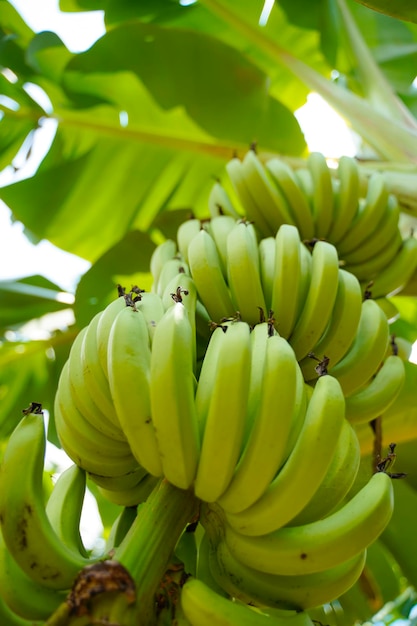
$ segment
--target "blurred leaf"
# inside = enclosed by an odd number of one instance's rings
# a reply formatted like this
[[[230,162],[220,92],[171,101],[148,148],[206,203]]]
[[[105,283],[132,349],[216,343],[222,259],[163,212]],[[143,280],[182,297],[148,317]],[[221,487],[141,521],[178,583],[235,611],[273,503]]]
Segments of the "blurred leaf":
[[[406,20],[417,23],[417,8],[414,0],[396,0],[395,3],[390,0],[356,0],[367,7],[379,12],[389,15],[398,19]]]
[[[404,338],[413,343],[417,340],[417,297],[400,295],[389,298],[397,308],[400,314],[400,318],[390,326],[390,331],[396,335]]]
[[[45,31],[38,34],[32,39],[27,48],[26,57],[28,64],[38,73],[58,82],[64,68],[70,59],[74,56],[65,46],[61,39],[55,32]]]
[[[212,37],[183,29],[162,27],[150,24],[128,23],[114,28],[98,41],[90,50],[78,55],[68,64],[66,85],[79,90],[79,73],[93,74],[126,71],[134,73],[152,95],[163,110],[169,110],[182,105],[188,115],[205,131],[222,139],[239,141],[248,145],[254,140],[269,149],[298,155],[304,147],[302,137],[295,119],[279,102],[271,98],[268,92],[268,78],[239,52]],[[280,132],[270,133],[275,126]],[[209,101],[211,106],[204,106]],[[90,80],[84,89],[91,84]]]
[[[80,328],[86,326],[95,314],[104,309],[111,301],[117,297],[117,283],[125,277],[129,284],[124,285],[128,290],[135,281],[135,275],[142,274],[148,281],[148,285],[141,281],[140,288],[150,289],[149,261],[155,246],[147,234],[137,231],[132,231],[105,253],[83,276],[78,283],[74,308],[77,322]]]
[[[417,493],[412,486],[407,483],[407,479],[393,481],[395,506],[393,515],[391,520],[387,527],[380,537],[382,541],[393,555],[397,561],[403,573],[407,578],[411,585],[417,586],[417,561],[412,547],[415,541],[415,530],[417,523]],[[398,460],[398,472],[401,469]]]
[[[56,285],[42,276],[37,275],[15,280],[8,280],[0,281],[0,330],[4,331],[49,313],[63,310],[68,308],[72,302],[72,295],[66,294]]]
[[[8,437],[22,417],[22,411],[33,401],[42,403],[44,407],[48,408],[45,391],[48,380],[48,367],[47,346],[46,342],[31,342],[30,344],[18,343],[8,343],[0,346],[0,439]]]

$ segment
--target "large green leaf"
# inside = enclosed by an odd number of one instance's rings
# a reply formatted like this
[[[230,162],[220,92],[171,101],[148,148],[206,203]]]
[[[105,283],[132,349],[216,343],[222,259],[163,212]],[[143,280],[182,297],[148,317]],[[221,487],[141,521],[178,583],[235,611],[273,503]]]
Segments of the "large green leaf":
[[[267,149],[298,155],[303,148],[303,141],[295,118],[276,100],[270,97],[268,90],[268,77],[238,52],[212,37],[177,28],[165,28],[150,24],[127,23],[112,30],[103,37],[88,51],[79,55],[68,64],[66,85],[77,91],[89,89],[85,80],[80,88],[80,72],[90,76],[98,73],[105,74],[123,71],[129,71],[136,75],[163,110],[168,111],[180,106],[184,108],[188,116],[207,132],[219,138],[248,144],[254,140]],[[113,96],[122,106],[121,97],[113,91]]]
[[[0,331],[3,332],[12,328],[49,313],[66,309],[72,304],[72,296],[63,292],[58,286],[42,276],[37,276],[26,277],[18,280],[6,280],[0,281]]]
[[[77,323],[80,328],[88,324],[94,315],[105,308],[111,301],[117,297],[117,284],[124,280],[128,281],[122,285],[128,289],[134,284],[138,282],[140,287],[149,290],[151,286],[151,278],[149,274],[149,261],[155,246],[147,234],[137,231],[131,231],[127,235],[104,254],[84,275],[79,282],[76,291],[76,298],[74,307]]]

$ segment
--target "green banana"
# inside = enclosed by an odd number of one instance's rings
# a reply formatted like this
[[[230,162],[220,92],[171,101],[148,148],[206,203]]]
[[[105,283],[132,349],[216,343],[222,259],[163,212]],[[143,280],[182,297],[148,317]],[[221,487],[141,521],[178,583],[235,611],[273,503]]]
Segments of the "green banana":
[[[363,302],[360,320],[356,336],[349,350],[341,360],[333,367],[329,364],[329,373],[338,379],[346,396],[353,394],[370,380],[379,368],[384,358],[389,339],[389,331],[386,316],[375,301],[370,299]]]
[[[318,241],[315,245],[312,253],[311,280],[304,307],[289,338],[290,343],[299,360],[303,359],[312,350],[323,334],[331,317],[336,297],[339,279],[339,272],[337,252],[334,246],[324,241]]]
[[[168,481],[182,489],[189,489],[196,475],[200,448],[195,401],[193,359],[193,344],[194,340],[186,308],[182,302],[177,302],[167,310],[155,329],[150,364],[150,392],[151,410],[163,472]]]
[[[390,265],[383,269],[373,281],[371,289],[373,298],[377,298],[387,296],[391,296],[399,292],[405,286],[412,276],[417,266],[417,239],[413,236],[411,236],[404,241],[395,258]]]
[[[175,258],[167,261],[161,271],[161,273],[155,290],[158,295],[162,297],[168,285],[172,279],[180,273],[190,275],[189,265],[181,258]]]
[[[230,232],[236,224],[236,219],[229,215],[219,215],[212,218],[208,224],[208,229],[215,243],[220,258],[223,274],[226,280],[227,278],[227,238]]]
[[[80,532],[80,522],[86,487],[86,478],[85,471],[74,464],[60,474],[48,499],[46,506],[46,513],[52,527],[64,545],[77,554],[88,557],[87,551],[84,546]]]
[[[152,292],[143,292],[141,295],[140,300],[135,303],[136,308],[142,313],[146,321],[151,345],[156,326],[162,317],[165,310],[160,296]]]
[[[188,264],[188,248],[191,241],[198,233],[203,226],[201,221],[195,218],[191,218],[181,223],[177,231],[177,244],[179,252],[183,260]]]
[[[230,595],[246,603],[261,607],[267,612],[269,607],[289,610],[304,611],[331,602],[347,591],[359,578],[364,568],[366,557],[366,550],[363,551],[346,561],[323,571],[295,576],[289,576],[273,574],[258,571],[237,560],[232,554],[225,541],[220,541],[216,547],[214,556],[210,561],[214,578]]]
[[[289,526],[297,526],[312,522],[326,516],[339,505],[348,494],[354,482],[358,472],[361,458],[359,441],[355,431],[349,422],[345,420],[338,440],[335,447],[335,452],[328,470],[321,484],[311,499],[298,515],[290,521]]]
[[[397,198],[393,195],[389,195],[388,198],[385,212],[382,221],[376,227],[374,232],[366,238],[356,250],[343,256],[347,266],[363,263],[369,260],[377,257],[386,249],[393,237],[393,233],[398,232],[398,225],[400,214],[400,207]]]
[[[326,570],[346,561],[363,551],[370,544],[379,537],[390,521],[393,510],[393,490],[391,478],[385,472],[378,472],[372,476],[362,489],[350,500],[335,512],[320,520],[301,526],[283,527],[269,534],[257,537],[250,537],[239,533],[226,524],[224,533],[225,541],[236,558],[250,567],[267,573],[294,576]]]
[[[269,224],[267,220],[254,197],[254,189],[250,190],[246,174],[243,169],[243,163],[237,158],[232,158],[226,165],[226,170],[233,187],[234,191],[239,199],[244,211],[246,219],[254,223],[255,227],[263,238],[275,233],[273,225]]]
[[[5,626],[12,626],[15,618],[18,624],[20,619],[26,626],[30,623],[25,620],[46,620],[64,600],[67,592],[62,590],[52,589],[29,577],[18,565],[8,550],[0,532],[0,582],[1,586],[0,599],[0,615],[1,623]],[[11,621],[3,620],[2,611],[10,612]]]
[[[162,467],[152,417],[150,398],[150,367],[151,357],[150,342],[147,323],[140,309],[135,309],[129,306],[121,310],[114,320],[111,328],[108,345],[108,374],[110,390],[118,419],[129,443],[132,452],[139,464],[154,476],[162,476]]]
[[[55,424],[58,437],[65,451],[75,463],[88,472],[111,476],[115,476],[131,472],[137,465],[137,461],[132,455],[128,443],[111,439],[90,425],[83,417],[72,402],[69,387],[67,380],[68,362],[64,364],[60,378],[54,404],[54,410]]]
[[[403,360],[399,356],[389,355],[385,360],[380,368],[376,373],[373,379],[368,382],[367,386],[352,394],[346,398],[346,417],[353,424],[368,423],[389,409],[399,394],[404,383],[405,377],[405,369]]]
[[[111,327],[115,318],[122,309],[126,308],[127,303],[125,297],[122,295],[108,304],[101,314],[97,326],[97,347],[98,357],[102,368],[107,378],[108,377],[107,364],[107,359],[108,341]],[[79,363],[80,356],[76,355],[75,363]],[[74,342],[72,349],[74,351],[75,342]],[[78,387],[78,383],[74,386]]]
[[[337,171],[337,179],[338,183],[335,195],[334,212],[333,221],[327,239],[337,246],[341,240],[342,242],[345,235],[349,230],[356,216],[359,206],[360,188],[358,163],[355,159],[347,156],[342,156],[339,160]]]
[[[273,236],[262,239],[259,243],[259,255],[260,273],[262,289],[264,294],[265,302],[267,311],[270,311],[272,307],[273,280],[275,267],[275,250],[276,246],[275,239]]]
[[[51,525],[45,511],[43,500],[42,478],[46,442],[43,415],[38,405],[31,405],[9,439],[5,452],[0,473],[0,519],[3,536],[8,549],[13,557],[26,574],[34,580],[52,589],[66,589],[70,587],[79,570],[92,561],[73,551],[63,544]]]
[[[343,259],[345,256],[361,247],[368,237],[373,234],[376,234],[379,223],[382,223],[385,217],[389,195],[383,174],[376,172],[369,177],[366,198],[360,203],[358,212],[345,236],[338,244],[339,257]]]
[[[284,455],[290,434],[293,417],[301,401],[297,396],[297,389],[305,390],[297,385],[297,371],[299,367],[293,351],[284,338],[275,335],[267,339],[265,361],[262,373],[262,385],[258,395],[258,401],[252,427],[230,484],[218,502],[227,512],[236,513],[246,509],[259,499],[265,491],[285,459]],[[254,392],[251,388],[250,395]]]
[[[185,616],[192,626],[244,626],[298,626],[312,626],[313,622],[306,613],[300,613],[290,612],[279,617],[277,615],[271,616],[254,608],[226,598],[218,594],[201,580],[194,578],[189,578],[183,586],[181,596],[181,603]]]
[[[237,321],[229,324],[225,333],[220,329],[216,329],[217,336],[215,345],[218,352],[211,396],[206,405],[207,409],[201,446],[201,451],[194,486],[194,491],[197,497],[205,501],[215,501],[223,494],[229,485],[242,448],[247,420],[251,357],[250,328],[245,322]]]
[[[233,198],[229,190],[226,189],[225,186],[218,181],[216,181],[210,191],[208,199],[208,206],[210,214],[212,218],[224,215],[230,216],[236,219],[240,219],[243,215],[243,209],[237,210],[235,206],[239,204],[237,198]]]
[[[148,474],[138,481],[137,484],[126,488],[110,489],[98,485],[99,492],[109,501],[117,505],[125,507],[133,507],[145,501],[159,481],[157,477]]]
[[[263,535],[283,526],[289,522],[302,510],[311,499],[325,477],[331,463],[344,421],[345,405],[343,393],[337,380],[330,376],[323,376],[318,379],[307,408],[303,426],[289,458],[261,497],[250,508],[235,514],[226,512],[225,515],[228,522],[233,528],[246,535]]]
[[[307,162],[308,167],[311,174],[313,187],[312,203],[313,215],[315,226],[315,237],[320,238],[326,238],[332,225],[334,213],[334,204],[332,178],[325,158],[321,152],[313,152],[308,155]]]
[[[323,335],[314,347],[314,356],[319,359],[327,357],[331,366],[336,365],[346,353],[354,341],[358,328],[362,307],[362,296],[360,284],[354,275],[340,268],[339,273],[339,282],[333,309],[329,323]],[[310,381],[317,377],[317,361],[311,356],[304,357],[300,364],[305,379]]]
[[[219,321],[224,317],[232,316],[235,312],[235,307],[232,301],[228,286],[223,275],[220,256],[217,250],[215,242],[209,233],[202,229],[193,239],[190,244],[188,250],[191,275],[194,281],[200,298],[208,312],[212,320]]]
[[[156,247],[152,254],[150,261],[150,269],[153,279],[153,284],[155,289],[157,285],[163,268],[166,262],[174,258],[177,254],[177,247],[176,242],[170,239],[167,239]]]
[[[363,283],[365,288],[370,283],[369,289],[373,294],[373,282],[378,276],[382,272],[394,261],[400,250],[403,242],[399,229],[395,229],[391,234],[391,238],[380,253],[360,262],[356,264],[350,264],[346,262],[347,269],[355,275]],[[372,239],[379,239],[379,235],[373,235]]]
[[[249,150],[245,155],[242,162],[242,169],[245,183],[259,212],[266,221],[269,226],[269,235],[274,235],[280,226],[284,224],[292,223],[289,207],[285,197],[272,179],[268,171],[263,165],[256,154],[254,150]]]
[[[84,327],[77,335],[71,347],[68,359],[68,369],[69,383],[71,391],[72,400],[78,410],[89,424],[107,436],[115,440],[127,442],[124,434],[119,425],[110,420],[106,417],[92,397],[91,392],[86,383],[81,355],[81,347],[88,327]],[[102,317],[107,316],[109,309],[113,313],[116,309],[114,302],[105,309]],[[118,311],[120,305],[125,306],[123,298],[116,301]],[[105,354],[107,360],[107,338],[106,340]],[[107,375],[107,364],[106,366],[106,377]]]
[[[229,234],[227,240],[227,270],[228,282],[235,310],[240,312],[242,320],[252,325],[259,321],[259,309],[266,310],[265,298],[263,293],[260,272],[259,251],[254,226],[247,222],[241,221],[236,224]]]
[[[274,313],[275,321],[275,326],[282,337],[289,338],[296,324],[300,297],[301,273],[301,245],[299,233],[295,226],[284,224],[279,229],[275,238],[275,261],[272,282],[272,295],[271,308]]]
[[[275,157],[266,161],[265,166],[275,183],[286,198],[293,219],[287,223],[296,225],[300,233],[301,238],[309,240],[313,238],[315,234],[315,230],[312,212],[308,200],[298,184],[292,168],[280,159]]]
[[[99,360],[97,342],[97,327],[103,312],[98,312],[90,322],[85,333],[81,347],[81,365],[87,388],[96,404],[109,421],[118,427],[119,423],[117,417],[112,401],[108,382]]]

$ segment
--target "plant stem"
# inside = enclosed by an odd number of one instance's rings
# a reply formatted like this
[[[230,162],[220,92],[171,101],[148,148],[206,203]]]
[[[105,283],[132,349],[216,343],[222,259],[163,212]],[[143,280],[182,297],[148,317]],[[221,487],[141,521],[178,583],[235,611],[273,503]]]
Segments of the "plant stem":
[[[164,479],[157,486],[146,502],[141,505],[138,515],[126,536],[115,552],[114,559],[121,563],[129,572],[136,585],[136,600],[134,608],[130,612],[129,620],[133,618],[133,623],[147,626],[155,623],[155,594],[168,565],[176,544],[186,525],[196,515],[198,508],[198,502],[192,491],[184,491],[173,486]]]

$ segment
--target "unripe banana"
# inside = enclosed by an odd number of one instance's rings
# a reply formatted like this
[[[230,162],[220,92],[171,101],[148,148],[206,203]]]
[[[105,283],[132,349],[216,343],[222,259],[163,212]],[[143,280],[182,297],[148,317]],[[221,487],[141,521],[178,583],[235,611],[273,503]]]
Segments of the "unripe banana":
[[[150,343],[147,324],[145,318],[140,310],[127,305],[116,317],[110,331],[108,350],[108,367],[109,385],[117,416],[128,441],[133,454],[141,466],[154,476],[162,476],[162,466],[152,417],[150,397],[150,368],[151,356]]]
[[[348,231],[357,213],[359,206],[360,189],[359,178],[359,168],[356,160],[347,156],[342,156],[339,160],[337,172],[337,181],[338,179],[337,191],[335,195],[334,216],[331,228],[328,234],[328,240],[337,245],[343,238]]]
[[[275,326],[282,337],[289,338],[297,322],[297,317],[300,294],[300,287],[302,278],[301,257],[301,244],[297,227],[284,223],[279,229],[275,238],[275,262],[273,274],[272,295],[271,307],[275,318]]]
[[[256,324],[259,320],[259,309],[266,310],[265,300],[262,288],[259,263],[259,251],[256,237],[256,233],[252,224],[242,221],[237,223],[228,235],[227,244],[227,264],[228,282],[235,310],[239,312],[243,321],[251,325]]]
[[[150,390],[151,410],[164,476],[173,484],[181,489],[189,489],[196,475],[200,447],[194,393],[193,335],[186,309],[182,302],[177,302],[168,309],[156,327],[151,354],[150,377]]]
[[[43,417],[38,405],[32,404],[9,438],[2,463],[0,477],[0,519],[3,537],[10,553],[27,576],[47,587],[55,589],[68,589],[79,570],[92,561],[74,552],[64,545],[53,529],[44,509],[42,479],[46,440]]]
[[[313,350],[315,345],[323,334],[331,316],[336,297],[339,279],[339,270],[337,252],[334,246],[324,241],[318,241],[313,248],[310,285],[304,307],[289,338],[290,343],[299,360],[303,359],[307,354]]]
[[[320,238],[326,238],[333,223],[334,207],[333,188],[331,175],[325,157],[320,152],[311,152],[307,159],[307,163],[312,179],[313,187],[312,204],[313,214],[315,225],[315,237]]]
[[[218,322],[224,317],[234,316],[235,311],[235,307],[232,301],[228,286],[223,275],[220,257],[213,239],[208,232],[201,230],[192,240],[188,250],[191,275],[195,283],[200,298],[208,312],[212,320]]]
[[[275,232],[273,225],[269,224],[259,207],[253,195],[254,191],[249,189],[249,183],[246,175],[244,171],[242,162],[237,158],[232,158],[226,165],[226,170],[233,186],[234,190],[240,201],[244,209],[245,217],[253,223],[258,231],[263,237],[267,237]]]
[[[251,355],[250,332],[249,326],[245,322],[237,321],[228,325],[225,333],[220,329],[215,329],[218,336],[215,345],[218,351],[213,390],[207,408],[199,462],[194,487],[195,495],[206,502],[215,501],[224,493],[230,483],[238,459],[241,452],[247,417],[247,408],[250,374]]]
[[[399,356],[389,355],[373,378],[366,386],[350,396],[346,400],[346,416],[352,424],[357,424],[369,422],[388,410],[395,400],[400,392],[405,380],[405,370],[403,361]]]
[[[331,602],[347,591],[359,578],[364,568],[366,557],[366,550],[346,561],[324,571],[295,576],[289,576],[265,573],[249,567],[236,559],[231,552],[225,541],[220,541],[216,548],[215,555],[210,561],[213,573],[217,582],[227,590],[231,596],[239,599],[243,602],[262,607],[264,611],[268,611],[268,607],[279,609],[303,611]]]
[[[225,598],[213,590],[201,580],[194,578],[189,578],[182,588],[181,603],[185,616],[192,626],[248,626],[312,626],[312,622],[306,613],[291,613],[282,617],[272,616],[248,606]]]
[[[191,241],[198,233],[202,227],[202,224],[200,220],[195,218],[192,218],[181,223],[177,231],[177,244],[179,252],[183,260],[188,264],[188,248]]]
[[[172,259],[176,256],[177,252],[177,246],[175,241],[167,239],[156,247],[151,257],[150,264],[150,269],[153,279],[153,283],[156,289],[156,284],[158,284],[161,272],[164,266],[167,261]]]
[[[287,223],[296,225],[300,233],[301,238],[309,240],[313,238],[315,233],[312,212],[308,200],[298,184],[292,168],[279,158],[272,158],[266,162],[265,167],[271,175],[274,181],[285,197],[288,203],[293,220]]]
[[[267,339],[265,361],[262,373],[262,382],[252,428],[228,489],[217,501],[228,512],[235,513],[246,509],[260,498],[274,478],[284,459],[284,455],[291,430],[292,422],[297,407],[297,374],[298,364],[293,351],[283,337],[273,336]]]
[[[251,537],[238,533],[228,525],[225,526],[225,540],[229,548],[237,559],[251,567],[267,573],[294,576],[324,571],[348,560],[361,552],[380,535],[389,522],[393,511],[393,491],[391,479],[387,474],[380,472],[375,474],[355,496],[334,513],[323,519],[302,526],[281,528],[267,535],[256,537]]]
[[[317,382],[308,405],[304,422],[300,434],[288,459],[262,496],[248,509],[235,514],[225,513],[229,525],[241,533],[249,535],[262,535],[287,524],[305,507],[321,484],[329,468],[344,421],[345,405],[343,394],[338,381],[330,376],[322,376]]]
[[[387,320],[383,312],[374,300],[365,300],[363,304],[357,334],[349,350],[341,360],[333,367],[330,362],[329,373],[338,379],[343,389],[345,396],[349,396],[366,384],[379,368],[383,360],[389,340],[389,332]]]

